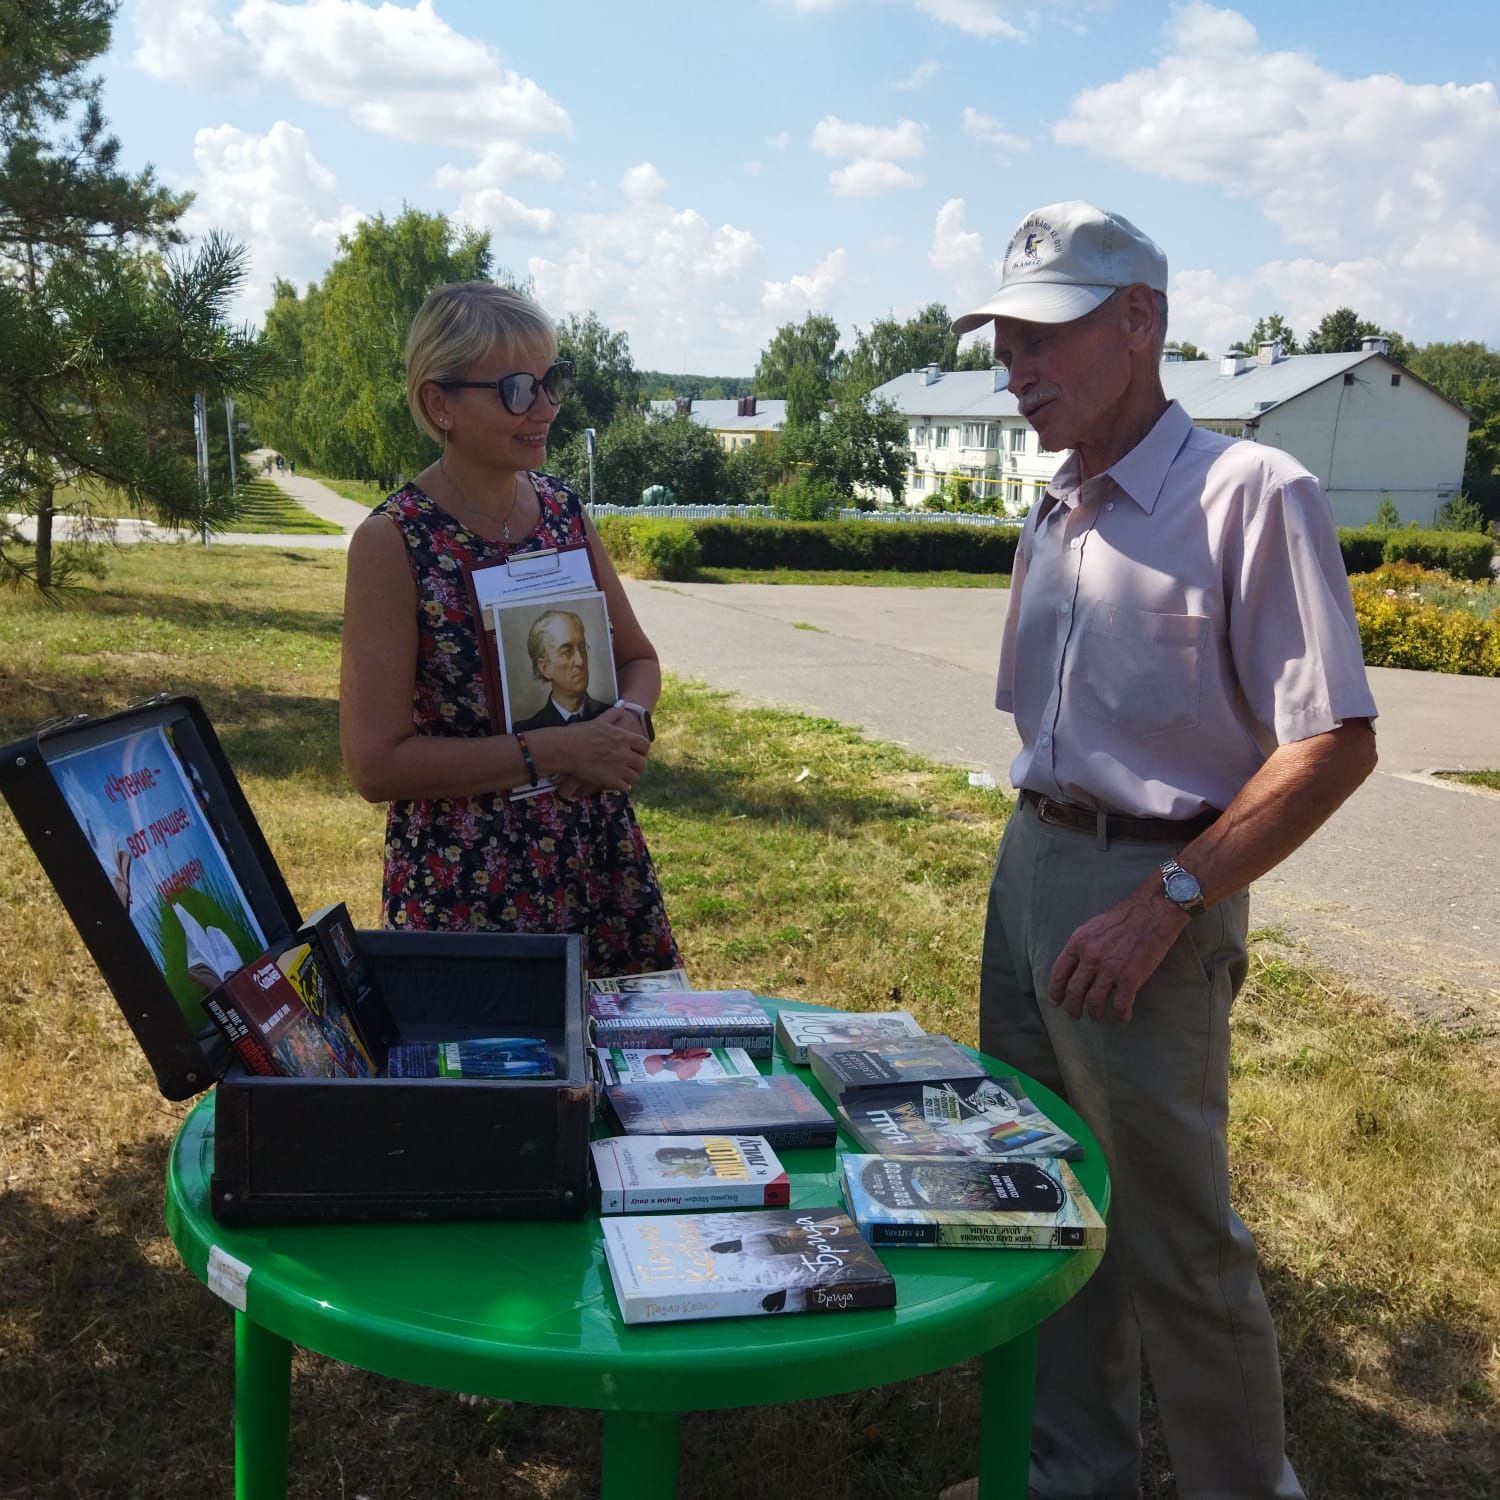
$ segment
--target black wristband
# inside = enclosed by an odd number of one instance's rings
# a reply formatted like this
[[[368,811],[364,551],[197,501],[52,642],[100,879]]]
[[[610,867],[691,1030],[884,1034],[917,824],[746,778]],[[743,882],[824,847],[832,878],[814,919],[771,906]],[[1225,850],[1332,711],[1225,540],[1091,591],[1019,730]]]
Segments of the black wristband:
[[[516,733],[514,737],[520,750],[529,779],[529,784],[534,787],[538,785],[540,778],[537,766],[524,734]]]

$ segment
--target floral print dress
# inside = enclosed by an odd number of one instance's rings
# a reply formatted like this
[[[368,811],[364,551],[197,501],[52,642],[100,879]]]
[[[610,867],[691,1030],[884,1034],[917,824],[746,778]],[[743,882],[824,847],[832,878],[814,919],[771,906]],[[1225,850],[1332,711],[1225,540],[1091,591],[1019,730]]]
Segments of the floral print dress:
[[[500,791],[455,798],[400,800],[389,805],[384,857],[384,920],[388,927],[422,930],[578,933],[585,937],[585,963],[593,977],[674,967],[681,962],[646,845],[627,794],[610,791],[569,801],[549,792],[515,801]],[[417,591],[418,650],[412,720],[418,734],[459,737],[489,735],[492,726],[479,643],[464,574],[467,568],[503,562],[510,554],[584,542],[583,514],[577,494],[560,481],[532,473],[542,512],[535,530],[515,544],[492,541],[470,531],[411,483],[375,509],[402,532]]]

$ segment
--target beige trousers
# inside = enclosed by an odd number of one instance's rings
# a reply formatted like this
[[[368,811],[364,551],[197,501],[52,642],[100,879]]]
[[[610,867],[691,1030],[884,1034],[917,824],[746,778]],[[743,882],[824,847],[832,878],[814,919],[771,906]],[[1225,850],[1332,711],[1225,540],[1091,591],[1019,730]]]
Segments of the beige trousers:
[[[1066,1096],[1100,1140],[1113,1179],[1109,1244],[1100,1268],[1077,1297],[1041,1327],[1030,1484],[1046,1500],[1112,1500],[1137,1494],[1140,1465],[1140,1356],[1145,1351],[1182,1500],[1303,1496],[1285,1453],[1282,1389],[1275,1334],[1258,1277],[1254,1240],[1230,1204],[1226,1137],[1230,1007],[1247,970],[1248,894],[1228,898],[1194,918],[1138,997],[1130,1023],[1075,1021],[1045,998],[1051,966],[1075,929],[1125,896],[1176,849],[1168,843],[1114,842],[1045,824],[1024,804],[1007,824],[992,884],[981,974],[980,1046]]]

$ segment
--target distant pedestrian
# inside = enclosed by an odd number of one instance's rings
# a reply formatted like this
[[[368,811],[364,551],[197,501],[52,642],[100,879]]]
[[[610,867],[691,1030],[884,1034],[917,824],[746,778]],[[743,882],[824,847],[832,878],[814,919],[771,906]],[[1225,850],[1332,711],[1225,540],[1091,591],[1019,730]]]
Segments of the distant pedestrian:
[[[285,461],[283,457],[278,454],[275,459],[275,463],[278,473],[285,472]]]
[[[295,475],[296,470],[294,460],[288,460],[288,470],[291,475]]]

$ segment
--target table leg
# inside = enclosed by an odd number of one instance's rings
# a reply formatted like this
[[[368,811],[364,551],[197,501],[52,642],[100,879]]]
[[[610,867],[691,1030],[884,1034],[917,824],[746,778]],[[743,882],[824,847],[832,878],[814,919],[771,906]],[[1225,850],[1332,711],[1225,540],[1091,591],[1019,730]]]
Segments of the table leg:
[[[673,1412],[608,1412],[603,1413],[601,1500],[675,1500],[677,1489],[681,1414]]]
[[[979,1500],[1026,1500],[1029,1483],[1031,1434],[1033,1413],[1037,1334],[1034,1327],[982,1357],[982,1375],[979,1484]]]
[[[291,1343],[255,1324],[243,1312],[235,1312],[235,1500],[286,1500],[290,1404]]]

